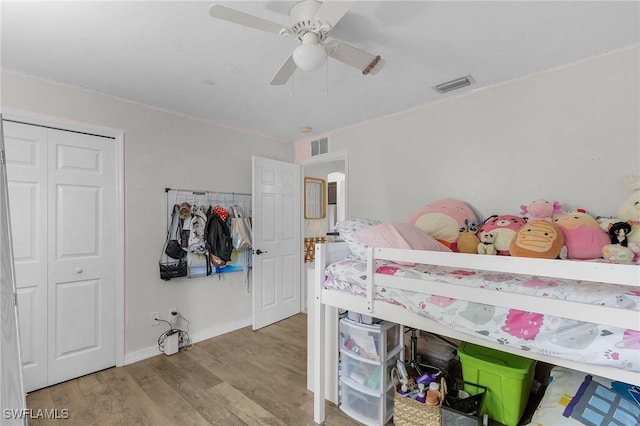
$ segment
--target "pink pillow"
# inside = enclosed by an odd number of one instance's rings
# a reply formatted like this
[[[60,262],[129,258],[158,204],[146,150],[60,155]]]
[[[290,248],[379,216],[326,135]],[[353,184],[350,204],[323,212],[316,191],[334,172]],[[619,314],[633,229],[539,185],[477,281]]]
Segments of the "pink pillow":
[[[451,252],[451,250],[413,224],[405,223],[387,223],[379,224],[357,231],[353,236],[362,243],[371,247],[408,249],[434,251]],[[413,263],[405,263],[397,262],[406,265],[413,265]]]

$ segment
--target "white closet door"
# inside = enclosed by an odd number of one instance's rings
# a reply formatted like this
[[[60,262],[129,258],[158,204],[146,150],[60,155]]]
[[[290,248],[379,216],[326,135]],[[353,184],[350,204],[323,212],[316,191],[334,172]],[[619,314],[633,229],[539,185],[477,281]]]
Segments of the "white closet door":
[[[96,136],[49,129],[48,191],[50,195],[48,207],[48,249],[49,267],[48,310],[49,364],[48,374],[50,385],[115,365],[115,231],[116,227],[115,207],[116,203],[115,180],[115,146],[112,139]]]
[[[5,121],[5,133],[12,226],[18,293],[18,308],[25,390],[34,390],[115,365],[115,355],[116,223],[116,166],[114,141],[108,138]]]
[[[26,391],[37,389],[48,385],[47,368],[47,186],[47,128],[4,122],[5,140],[12,234],[18,304],[19,324],[21,336],[21,353],[23,365],[23,374]]]
[[[0,310],[1,314],[0,319],[0,405],[4,418],[3,425],[26,425],[26,419],[15,418],[10,420],[6,410],[20,410],[26,408],[26,402],[22,376],[17,317],[17,311],[14,296],[16,295],[15,278],[11,240],[7,178],[2,126],[0,113]]]

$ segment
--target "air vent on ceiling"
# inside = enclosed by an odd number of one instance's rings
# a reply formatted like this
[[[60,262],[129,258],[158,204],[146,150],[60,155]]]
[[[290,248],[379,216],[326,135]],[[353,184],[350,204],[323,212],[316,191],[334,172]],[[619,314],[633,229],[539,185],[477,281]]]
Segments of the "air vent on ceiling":
[[[440,93],[444,93],[468,86],[476,82],[470,74],[466,76],[442,83],[433,87],[433,89]]]
[[[326,137],[315,140],[313,140],[309,143],[311,143],[311,156],[314,156],[327,153],[328,151],[328,139],[329,138]]]

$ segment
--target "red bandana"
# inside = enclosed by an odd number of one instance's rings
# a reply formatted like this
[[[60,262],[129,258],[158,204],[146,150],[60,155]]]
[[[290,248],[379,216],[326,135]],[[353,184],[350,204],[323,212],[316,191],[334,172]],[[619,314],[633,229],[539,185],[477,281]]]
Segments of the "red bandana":
[[[224,208],[219,206],[215,206],[214,208],[213,206],[213,210],[225,223],[229,215],[229,212],[225,209]]]

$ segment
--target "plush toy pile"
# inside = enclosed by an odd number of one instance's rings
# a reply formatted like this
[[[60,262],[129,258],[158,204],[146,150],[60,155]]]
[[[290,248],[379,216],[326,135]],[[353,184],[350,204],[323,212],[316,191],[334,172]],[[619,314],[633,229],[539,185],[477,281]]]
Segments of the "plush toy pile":
[[[564,211],[560,203],[539,199],[521,207],[521,216],[509,215],[493,215],[480,224],[473,209],[463,201],[450,198],[433,201],[411,216],[408,221],[453,251],[471,253],[554,259],[590,259],[603,258],[609,262],[622,263],[640,263],[640,176],[625,176],[621,182],[633,192],[619,207],[618,217],[608,218],[595,218],[583,209]]]

